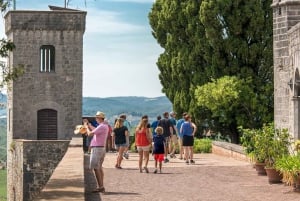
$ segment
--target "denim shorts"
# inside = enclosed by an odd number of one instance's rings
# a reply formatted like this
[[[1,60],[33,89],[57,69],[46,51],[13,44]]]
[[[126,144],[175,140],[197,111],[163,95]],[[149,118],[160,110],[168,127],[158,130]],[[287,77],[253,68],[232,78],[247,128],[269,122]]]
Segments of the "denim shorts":
[[[124,144],[115,144],[116,149],[119,149],[121,147],[128,147],[128,144],[126,143],[122,143]]]

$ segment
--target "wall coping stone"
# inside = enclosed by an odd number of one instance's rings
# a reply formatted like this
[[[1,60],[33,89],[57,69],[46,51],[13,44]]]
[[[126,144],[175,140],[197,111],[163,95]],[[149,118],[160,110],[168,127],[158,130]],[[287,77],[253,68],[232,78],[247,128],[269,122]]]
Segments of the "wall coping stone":
[[[213,145],[218,146],[231,151],[237,152],[241,154],[245,154],[246,156],[246,154],[242,146],[240,145],[230,143],[226,142],[218,141],[213,141],[212,143]]]

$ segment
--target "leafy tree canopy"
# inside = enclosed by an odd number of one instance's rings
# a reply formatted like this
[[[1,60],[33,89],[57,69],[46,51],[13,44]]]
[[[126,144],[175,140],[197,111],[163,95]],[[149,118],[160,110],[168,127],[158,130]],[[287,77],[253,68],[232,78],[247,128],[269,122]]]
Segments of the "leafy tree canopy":
[[[237,125],[246,123],[245,127],[260,127],[263,123],[273,121],[273,80],[272,31],[272,19],[271,0],[255,1],[233,0],[200,0],[196,1],[180,0],[156,0],[149,14],[149,18],[153,36],[165,51],[159,57],[157,63],[160,73],[159,78],[163,87],[163,91],[173,104],[174,110],[178,113],[185,111],[190,112],[199,126],[204,120],[213,121],[220,126],[217,129],[233,133],[233,135],[237,135]],[[198,101],[203,100],[198,96],[209,96],[212,91],[221,90],[211,88],[221,86],[220,82],[226,81],[237,84],[233,88],[229,88],[230,96],[225,96],[221,93],[213,94],[214,99],[219,94],[218,100],[229,98],[229,100],[218,102],[216,106],[208,107]],[[247,113],[237,113],[233,109],[234,105],[227,107],[234,96],[237,106],[242,106]],[[211,89],[199,94],[202,85],[208,84],[212,80],[219,81],[208,85]],[[241,96],[245,89],[252,93],[245,102],[246,96]],[[243,116],[250,116],[251,122],[243,121]],[[232,92],[236,90],[241,90],[242,83],[248,85],[240,92]],[[218,112],[214,108],[224,108]],[[222,115],[226,114],[226,122]],[[223,79],[217,80],[225,76],[230,76]],[[235,75],[234,79],[228,78]]]

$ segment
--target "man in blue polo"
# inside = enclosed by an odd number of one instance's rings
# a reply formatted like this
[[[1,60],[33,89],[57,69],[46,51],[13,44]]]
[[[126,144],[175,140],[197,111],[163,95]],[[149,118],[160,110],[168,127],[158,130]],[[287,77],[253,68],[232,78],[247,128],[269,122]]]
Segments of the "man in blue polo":
[[[164,161],[165,163],[169,162],[168,158],[167,157],[169,150],[168,151],[170,140],[170,138],[173,134],[173,130],[172,125],[169,119],[169,114],[168,112],[164,112],[163,115],[163,119],[162,119],[158,122],[158,126],[161,126],[163,129],[163,135],[165,139],[165,157]]]

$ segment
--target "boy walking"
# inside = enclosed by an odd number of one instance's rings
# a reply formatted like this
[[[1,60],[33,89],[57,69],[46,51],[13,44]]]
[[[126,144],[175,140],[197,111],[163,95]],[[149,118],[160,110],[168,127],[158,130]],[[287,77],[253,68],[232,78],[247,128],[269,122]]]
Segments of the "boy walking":
[[[154,173],[157,173],[157,166],[159,163],[159,169],[161,174],[162,170],[162,161],[164,160],[165,146],[165,139],[163,135],[163,128],[159,126],[155,129],[156,134],[157,134],[153,139],[154,146],[153,147],[153,151],[155,163],[155,168]]]

